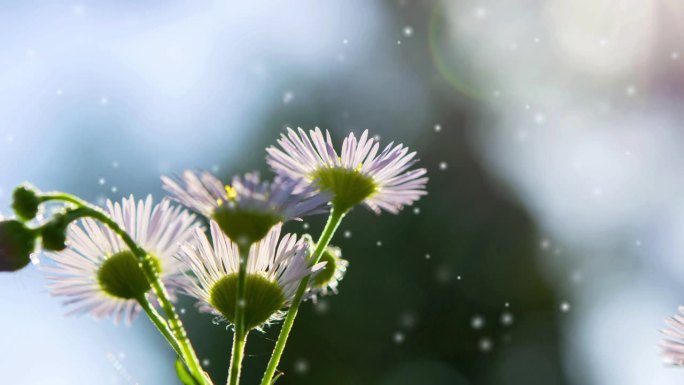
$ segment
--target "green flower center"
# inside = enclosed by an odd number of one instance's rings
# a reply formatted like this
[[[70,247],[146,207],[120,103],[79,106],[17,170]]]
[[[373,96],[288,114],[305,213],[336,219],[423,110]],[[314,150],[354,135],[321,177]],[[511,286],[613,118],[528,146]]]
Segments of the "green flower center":
[[[251,244],[264,238],[270,229],[282,220],[274,214],[268,213],[230,209],[222,204],[214,213],[213,218],[219,225],[223,232],[232,240],[240,244]]]
[[[334,195],[332,204],[339,210],[345,211],[360,203],[367,198],[374,194],[377,190],[377,186],[373,178],[363,174],[358,171],[344,168],[329,168],[325,167],[315,171],[312,175],[312,179],[316,181],[321,189],[330,192]]]
[[[282,308],[285,304],[285,299],[284,294],[277,284],[257,274],[247,274],[245,284],[245,297],[246,297],[244,313],[246,330],[250,330],[263,324],[276,312]],[[215,283],[210,290],[210,304],[224,316],[231,323],[235,324],[235,313],[237,285],[238,278],[236,272],[225,276]]]
[[[312,283],[315,288],[322,288],[327,286],[334,278],[337,267],[338,260],[332,253],[329,248],[326,248],[319,261],[320,262],[326,262],[326,264],[322,270],[313,278]]]
[[[148,292],[152,288],[139,264],[138,260],[132,252],[128,251],[124,251],[112,255],[103,262],[98,271],[97,276],[100,287],[107,293],[115,297],[123,299],[136,299]],[[158,258],[151,256],[157,268],[157,272],[161,272],[161,265]]]

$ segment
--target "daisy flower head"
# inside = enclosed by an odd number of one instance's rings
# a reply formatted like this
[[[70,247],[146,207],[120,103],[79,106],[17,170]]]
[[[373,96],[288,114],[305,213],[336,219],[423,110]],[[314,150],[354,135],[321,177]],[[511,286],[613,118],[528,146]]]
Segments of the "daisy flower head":
[[[324,251],[319,261],[326,264],[309,282],[309,296],[315,300],[318,296],[324,296],[332,293],[337,295],[339,282],[344,278],[349,262],[342,258],[341,248],[330,245]]]
[[[401,144],[395,145],[391,143],[381,151],[378,142],[373,138],[369,138],[368,130],[364,131],[359,139],[352,133],[345,138],[339,156],[334,147],[329,133],[326,129],[325,138],[320,128],[310,131],[308,136],[300,127],[297,132],[289,128],[287,134],[282,134],[278,142],[280,148],[273,146],[267,148],[267,163],[277,174],[294,179],[301,179],[321,190],[331,193],[333,207],[344,212],[361,202],[377,214],[384,210],[394,214],[405,206],[411,204],[426,194],[425,187],[428,180],[425,168],[408,170],[416,163],[415,152],[411,152]]]
[[[89,313],[97,319],[112,316],[116,324],[124,318],[128,325],[141,309],[137,301],[151,291],[151,287],[136,257],[118,235],[103,224],[90,218],[83,218],[68,226],[67,248],[59,252],[45,252],[52,263],[44,268],[49,282],[48,287],[52,294],[66,299],[65,304],[72,308],[70,313]],[[168,199],[154,206],[151,195],[138,202],[131,196],[120,203],[107,202],[105,212],[135,240],[153,259],[162,280],[172,293],[184,284],[183,265],[173,256],[179,251],[180,243],[193,240],[193,230],[199,227],[196,221],[196,216],[179,207],[173,207]]]
[[[237,241],[241,245],[249,245],[262,239],[275,224],[308,215],[325,212],[329,197],[324,194],[320,194],[313,188],[308,187],[302,188],[301,182],[293,179],[277,177],[271,182],[261,180],[258,173],[254,172],[234,177],[231,185],[225,185],[210,173],[205,172],[186,171],[177,178],[162,177],[164,188],[174,199],[215,221],[230,239]]]
[[[244,318],[246,330],[258,328],[282,317],[282,309],[290,305],[301,279],[322,269],[324,262],[311,266],[308,261],[308,245],[303,238],[297,239],[296,235],[287,234],[280,238],[282,224],[276,224],[262,240],[251,246],[247,260],[245,288]],[[196,244],[186,244],[181,247],[182,251],[179,256],[187,265],[191,274],[191,283],[186,289],[188,294],[200,300],[199,310],[221,316],[234,325],[236,304],[236,296],[240,256],[237,245],[224,234],[216,221],[210,221],[211,243],[203,231],[195,231]]]
[[[660,345],[662,349],[662,354],[665,361],[669,364],[680,366],[684,366],[684,306],[679,306],[678,313],[666,320],[667,328],[663,329],[662,332],[665,336]]]

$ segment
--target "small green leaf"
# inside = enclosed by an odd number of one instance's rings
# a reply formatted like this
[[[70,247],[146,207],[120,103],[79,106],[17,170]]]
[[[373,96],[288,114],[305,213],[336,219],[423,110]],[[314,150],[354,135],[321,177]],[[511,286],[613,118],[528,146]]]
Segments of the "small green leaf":
[[[181,382],[185,385],[198,385],[200,384],[192,375],[187,369],[184,364],[180,359],[177,359],[175,365],[177,375]]]
[[[280,370],[273,378],[271,381],[271,385],[274,385],[279,378],[284,375],[284,372],[280,372]]]

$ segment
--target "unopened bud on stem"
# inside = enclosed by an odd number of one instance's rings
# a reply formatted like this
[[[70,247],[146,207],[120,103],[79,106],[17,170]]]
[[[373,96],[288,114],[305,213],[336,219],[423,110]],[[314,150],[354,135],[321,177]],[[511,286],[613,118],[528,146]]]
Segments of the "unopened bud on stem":
[[[15,220],[0,221],[0,271],[16,271],[27,265],[30,261],[30,254],[34,251],[35,247],[36,232],[26,227],[22,222]]]

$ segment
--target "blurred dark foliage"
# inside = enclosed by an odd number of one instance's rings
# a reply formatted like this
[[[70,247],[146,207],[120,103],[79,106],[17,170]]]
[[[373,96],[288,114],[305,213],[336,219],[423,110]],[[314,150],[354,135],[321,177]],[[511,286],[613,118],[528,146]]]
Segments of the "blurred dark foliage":
[[[365,85],[357,83],[357,74],[352,68],[347,76],[322,82],[307,78],[307,74],[292,74],[288,82],[299,85],[300,104],[277,108],[264,121],[262,130],[256,127],[245,128],[259,132],[251,146],[256,150],[240,166],[249,168],[264,163],[262,148],[273,144],[284,127],[329,128],[337,143],[351,129],[358,134],[366,128],[381,136],[381,144],[401,141],[420,154],[420,166],[429,168],[429,195],[416,204],[397,216],[386,214],[376,216],[361,206],[351,211],[332,241],[351,263],[338,295],[325,298],[317,305],[303,304],[279,369],[285,373],[278,381],[278,385],[399,385],[518,384],[533,385],[566,384],[559,357],[558,300],[536,264],[540,238],[532,219],[510,191],[487,174],[470,144],[468,135],[480,125],[473,118],[481,115],[476,101],[468,100],[449,86],[432,65],[428,44],[423,49],[408,57],[398,58],[407,72],[431,88],[427,97],[433,113],[418,139],[406,140],[402,134],[414,130],[417,118],[409,111],[386,109],[378,112],[364,93]],[[226,378],[231,337],[224,324],[212,326],[205,315],[188,312],[189,331],[201,356],[211,359],[207,369],[218,384]],[[250,334],[242,384],[258,384],[280,329],[276,323],[264,332]],[[403,91],[386,79],[382,68],[363,69],[376,75],[370,78],[395,98],[404,98]],[[428,3],[417,7],[414,20],[397,20],[397,29],[406,22],[426,31],[431,10]],[[310,232],[316,240],[326,218],[307,218],[308,230],[300,223],[289,224],[286,231]],[[472,318],[479,316],[485,321],[481,329],[472,328]],[[226,164],[224,177],[243,170]],[[513,324],[505,325],[501,320],[505,312],[513,316]],[[444,128],[438,133],[431,128],[437,121]],[[444,160],[449,160],[444,171],[438,165]],[[346,230],[351,232],[351,238],[343,237]],[[490,350],[481,347],[489,341]]]

